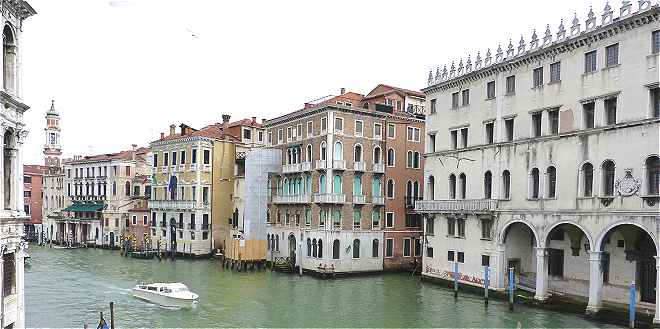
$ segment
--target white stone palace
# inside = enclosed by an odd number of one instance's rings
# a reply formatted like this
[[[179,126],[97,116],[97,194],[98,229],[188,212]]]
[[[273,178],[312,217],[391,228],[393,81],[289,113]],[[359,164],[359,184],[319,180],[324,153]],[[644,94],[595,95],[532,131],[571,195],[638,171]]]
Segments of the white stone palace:
[[[27,244],[23,241],[24,225],[29,219],[24,210],[22,148],[28,132],[25,128],[23,113],[30,108],[21,100],[21,37],[23,20],[37,13],[27,2],[20,0],[0,2],[1,17],[0,22],[3,27],[3,64],[0,68],[3,78],[0,93],[1,110],[0,125],[3,137],[2,150],[2,166],[0,166],[0,176],[3,182],[0,186],[0,198],[4,205],[0,211],[0,324],[0,328],[25,327],[24,266]]]
[[[597,313],[605,303],[628,304],[631,282],[637,285],[640,312],[655,314],[654,322],[659,322],[658,263],[660,183],[660,93],[659,89],[660,7],[655,1],[624,2],[616,14],[609,4],[598,18],[591,9],[585,24],[576,16],[568,27],[562,21],[555,34],[549,28],[539,37],[535,30],[528,44],[522,37],[516,47],[510,40],[507,50],[498,47],[493,57],[490,50],[474,57],[429,74],[426,95],[426,112],[425,196],[416,205],[416,210],[425,215],[423,274],[425,278],[450,279],[457,261],[463,283],[479,286],[483,284],[485,265],[491,268],[491,287],[501,290],[505,289],[507,268],[515,268],[517,286],[533,291],[537,300],[545,300],[553,295],[571,296],[588,303],[587,312]]]

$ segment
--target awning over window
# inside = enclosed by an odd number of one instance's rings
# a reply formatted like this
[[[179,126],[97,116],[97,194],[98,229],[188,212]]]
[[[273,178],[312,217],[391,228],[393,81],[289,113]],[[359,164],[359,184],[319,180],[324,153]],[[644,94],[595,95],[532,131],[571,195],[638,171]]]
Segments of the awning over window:
[[[63,211],[74,212],[96,212],[101,210],[104,208],[104,204],[91,204],[75,203],[64,209],[63,210]]]

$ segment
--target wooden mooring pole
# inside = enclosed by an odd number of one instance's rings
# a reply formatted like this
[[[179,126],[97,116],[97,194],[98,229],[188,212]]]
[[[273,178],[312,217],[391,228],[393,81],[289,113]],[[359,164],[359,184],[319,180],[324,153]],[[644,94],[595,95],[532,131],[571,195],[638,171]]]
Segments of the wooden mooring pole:
[[[489,289],[489,266],[485,266],[484,269],[484,303],[486,307],[488,306],[488,302],[489,296],[488,297]]]
[[[509,269],[509,296],[509,310],[513,311],[514,307],[514,268],[512,267],[510,268]]]
[[[636,292],[636,286],[635,281],[632,281],[631,285],[630,286],[630,293],[629,314],[629,327],[634,329],[635,325],[636,305],[637,301]]]
[[[113,329],[115,328],[114,317],[114,302],[110,302],[110,312],[111,318],[110,316],[111,323],[110,328]]]
[[[454,295],[455,301],[458,297],[458,262],[454,262]]]

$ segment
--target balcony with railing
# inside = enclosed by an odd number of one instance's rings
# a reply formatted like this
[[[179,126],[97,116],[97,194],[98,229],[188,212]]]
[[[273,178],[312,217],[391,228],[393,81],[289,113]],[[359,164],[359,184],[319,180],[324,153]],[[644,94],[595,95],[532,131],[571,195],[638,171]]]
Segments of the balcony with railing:
[[[458,213],[462,212],[473,213],[490,213],[498,209],[498,200],[486,199],[462,199],[460,200],[424,200],[415,202],[415,211],[422,213]]]
[[[373,196],[372,199],[372,204],[377,205],[384,205],[385,203],[384,197],[382,196]]]
[[[315,165],[316,170],[326,170],[327,168],[327,161],[325,160],[316,160],[316,167]]]
[[[419,196],[405,196],[405,204],[407,208],[414,208],[415,206],[416,201],[420,201],[423,200],[423,197]]]
[[[406,107],[406,112],[410,113],[411,114],[420,116],[421,115],[425,115],[424,111],[425,107],[422,105],[409,104],[407,108]]]
[[[352,200],[354,204],[365,204],[366,202],[366,196],[364,195],[353,195],[353,200]]]
[[[301,171],[301,166],[298,162],[297,164],[286,164],[282,166],[282,173],[284,174],[297,173]]]
[[[311,171],[312,167],[312,163],[310,162],[303,162],[299,164],[301,165],[301,171],[306,172]]]
[[[366,171],[366,163],[364,162],[354,162],[354,171],[358,171],[362,172]]]
[[[332,163],[333,163],[333,167],[332,168],[336,170],[346,170],[346,160],[333,160]]]
[[[338,194],[324,193],[314,194],[314,201],[315,203],[319,203],[336,204],[345,203],[346,198],[345,194]]]
[[[384,164],[380,163],[374,163],[373,166],[373,171],[374,173],[383,174],[385,173],[385,168]]]
[[[273,203],[278,204],[301,204],[310,203],[311,199],[310,195],[277,195],[273,196]]]
[[[198,202],[191,200],[149,200],[148,205],[150,209],[176,209],[189,210],[201,208],[202,209],[207,209],[211,207],[206,203],[200,203],[200,206],[197,206]]]

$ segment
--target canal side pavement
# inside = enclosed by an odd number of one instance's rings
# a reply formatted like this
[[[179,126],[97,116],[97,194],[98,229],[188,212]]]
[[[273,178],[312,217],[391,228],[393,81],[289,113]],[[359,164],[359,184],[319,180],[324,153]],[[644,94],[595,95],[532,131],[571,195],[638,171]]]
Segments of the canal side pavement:
[[[546,300],[542,302],[534,299],[534,294],[520,289],[516,289],[515,296],[515,304],[522,304],[545,309],[560,312],[572,313],[590,317],[596,320],[617,325],[628,326],[628,304],[613,303],[609,302],[603,303],[603,307],[596,315],[586,315],[587,299],[578,296],[566,295],[561,296],[557,295],[552,295]],[[635,328],[660,328],[660,325],[653,324],[653,310],[649,310],[637,308],[635,319]],[[459,282],[459,299],[462,293],[466,293],[483,296],[484,292],[484,288]],[[421,276],[421,281],[426,282],[453,289],[454,281],[444,279],[425,276]],[[508,301],[508,293],[505,291],[499,291],[490,289],[488,298]]]

